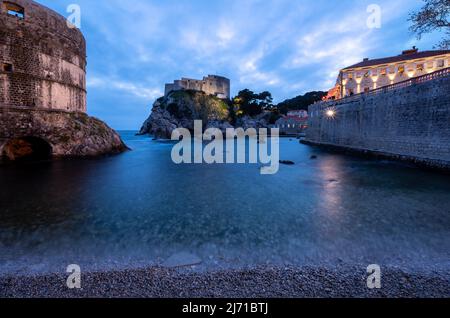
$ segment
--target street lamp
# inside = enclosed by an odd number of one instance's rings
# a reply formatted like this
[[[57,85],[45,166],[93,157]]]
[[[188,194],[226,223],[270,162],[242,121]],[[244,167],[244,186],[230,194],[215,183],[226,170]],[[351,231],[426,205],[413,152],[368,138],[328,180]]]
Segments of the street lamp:
[[[325,113],[327,117],[332,118],[334,118],[336,114],[336,113],[337,112],[332,109],[328,109]]]

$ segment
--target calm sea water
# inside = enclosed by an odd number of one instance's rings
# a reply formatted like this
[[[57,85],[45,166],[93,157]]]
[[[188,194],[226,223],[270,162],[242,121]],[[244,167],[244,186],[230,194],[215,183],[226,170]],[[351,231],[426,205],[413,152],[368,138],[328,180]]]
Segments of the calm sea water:
[[[281,159],[297,162],[295,166],[281,166],[278,175],[266,176],[259,174],[259,165],[174,165],[170,159],[171,145],[153,141],[148,137],[136,137],[133,132],[122,132],[124,140],[134,150],[121,155],[93,160],[57,161],[0,167],[0,274],[24,274],[53,271],[64,272],[68,264],[79,264],[84,269],[101,269],[160,265],[173,255],[182,252],[193,254],[203,260],[198,269],[215,269],[266,264],[286,265],[355,263],[405,266],[417,269],[450,270],[450,176],[416,169],[396,163],[361,159],[321,151],[301,144],[295,139],[281,139]],[[310,160],[312,154],[317,155],[317,160]]]

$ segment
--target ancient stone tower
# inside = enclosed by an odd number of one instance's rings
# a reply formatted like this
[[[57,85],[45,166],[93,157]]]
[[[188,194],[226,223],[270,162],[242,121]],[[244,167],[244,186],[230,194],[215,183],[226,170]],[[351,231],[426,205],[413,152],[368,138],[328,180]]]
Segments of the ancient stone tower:
[[[209,95],[213,95],[218,97],[222,99],[230,99],[230,80],[224,77],[215,75],[209,75],[203,78],[203,80],[199,80],[187,78],[183,78],[180,80],[176,80],[172,83],[165,85],[165,97],[172,91],[189,90],[201,91]]]
[[[0,162],[30,159],[46,160],[52,157],[85,157],[120,152],[127,149],[117,133],[101,121],[86,114],[86,45],[84,37],[78,29],[69,27],[64,17],[49,9],[31,0],[0,0]]]
[[[49,9],[31,0],[16,0],[0,1],[0,108],[25,108],[62,110],[72,112],[86,112],[86,43],[82,34],[77,28],[69,28],[64,17]]]

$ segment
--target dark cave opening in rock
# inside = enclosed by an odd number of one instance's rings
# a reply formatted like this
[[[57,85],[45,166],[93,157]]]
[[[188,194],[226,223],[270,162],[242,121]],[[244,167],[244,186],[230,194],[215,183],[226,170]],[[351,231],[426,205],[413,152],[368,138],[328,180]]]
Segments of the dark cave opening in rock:
[[[50,144],[44,140],[40,138],[36,137],[24,137],[12,139],[5,144],[2,154],[5,160],[12,161],[27,161],[42,160],[49,159],[52,154],[52,148]]]

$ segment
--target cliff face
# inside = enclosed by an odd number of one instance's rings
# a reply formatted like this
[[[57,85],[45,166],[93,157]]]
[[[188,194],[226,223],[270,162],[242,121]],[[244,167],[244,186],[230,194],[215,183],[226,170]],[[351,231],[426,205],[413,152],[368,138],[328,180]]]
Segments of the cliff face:
[[[14,160],[33,151],[37,152],[48,151],[48,156],[57,157],[87,157],[122,152],[128,149],[116,132],[101,121],[82,113],[70,113],[58,111],[5,110],[0,110],[0,160],[5,159]]]
[[[151,115],[144,123],[139,134],[151,134],[157,138],[170,139],[173,130],[177,128],[184,128],[193,131],[195,120],[202,120],[205,128],[209,128],[214,127],[223,130],[232,127],[228,121],[229,113],[227,104],[219,98],[201,92],[193,91],[174,91],[167,96],[159,99],[154,103]]]
[[[236,123],[236,127],[242,128],[246,130],[250,128],[258,129],[263,128],[270,128],[270,119],[271,115],[267,113],[263,113],[254,117],[246,116],[237,119]]]

